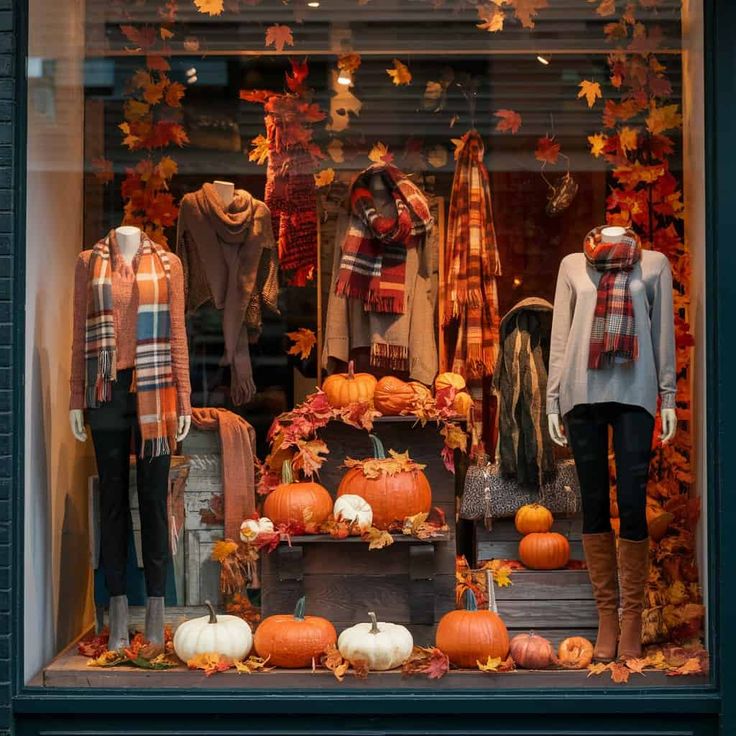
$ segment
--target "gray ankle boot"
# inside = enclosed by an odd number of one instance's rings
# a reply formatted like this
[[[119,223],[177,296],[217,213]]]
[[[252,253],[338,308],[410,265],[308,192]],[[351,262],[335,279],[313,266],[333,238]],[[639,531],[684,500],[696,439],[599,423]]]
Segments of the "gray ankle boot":
[[[129,646],[128,611],[128,600],[126,595],[119,595],[110,598],[109,607],[109,636],[108,649],[111,651],[119,651]]]
[[[145,625],[145,638],[150,644],[157,645],[164,645],[164,597],[149,597],[146,604]]]

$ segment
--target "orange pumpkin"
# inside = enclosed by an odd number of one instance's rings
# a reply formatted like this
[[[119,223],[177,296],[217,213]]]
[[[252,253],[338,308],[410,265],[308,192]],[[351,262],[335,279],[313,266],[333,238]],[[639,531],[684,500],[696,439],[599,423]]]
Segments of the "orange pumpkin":
[[[258,656],[268,659],[269,665],[287,668],[299,668],[312,666],[312,659],[318,659],[328,646],[336,644],[337,634],[333,624],[325,618],[305,615],[305,599],[303,596],[297,603],[293,614],[280,614],[269,616],[261,622],[255,632],[254,643]]]
[[[376,386],[373,399],[375,408],[385,416],[399,415],[404,411],[410,410],[413,406],[416,395],[413,387],[409,384],[393,376],[385,376],[379,380]]]
[[[464,418],[467,418],[474,403],[472,397],[466,391],[461,391],[456,394],[453,403],[453,409],[456,414]]]
[[[523,669],[544,669],[555,663],[555,656],[551,641],[532,632],[518,634],[511,639],[509,648],[511,656],[517,666]]]
[[[378,380],[373,375],[366,373],[354,373],[354,361],[349,361],[347,373],[333,374],[327,377],[323,383],[322,389],[326,395],[329,402],[334,408],[341,408],[354,403],[368,402],[372,401]]]
[[[414,402],[423,402],[432,397],[431,390],[425,385],[419,382],[415,381],[408,382],[414,393]]]
[[[509,652],[509,638],[507,629],[499,615],[489,610],[478,610],[475,596],[469,588],[464,595],[465,610],[456,610],[446,613],[439,622],[436,634],[436,646],[449,657],[450,662],[459,667],[475,669],[479,661],[485,663],[488,657],[506,659]]]
[[[518,509],[515,516],[515,526],[517,531],[523,535],[536,532],[546,532],[550,531],[554,520],[551,512],[545,506],[538,504],[526,504]]]
[[[536,532],[524,536],[519,544],[519,556],[523,564],[530,569],[549,570],[563,568],[569,560],[570,550],[569,543],[566,537],[556,532]]]
[[[654,499],[649,499],[647,503],[646,512],[647,525],[650,538],[656,542],[661,541],[667,532],[675,516],[670,512],[666,512]],[[616,536],[620,536],[620,518],[610,518],[611,526]]]
[[[291,461],[287,459],[282,463],[282,482],[266,498],[264,505],[264,516],[272,520],[275,525],[284,524],[302,524],[307,516],[314,524],[320,524],[328,518],[332,511],[333,501],[328,491],[318,483],[309,481],[301,482],[294,482]]]
[[[592,661],[594,649],[593,644],[585,638],[580,636],[574,636],[564,639],[560,644],[558,650],[558,664],[566,669],[585,669]]]
[[[434,388],[435,386],[435,391],[446,389],[452,387],[458,392],[463,391],[466,387],[466,381],[461,374],[450,372],[446,372],[438,375],[435,379]]]
[[[392,458],[387,458],[384,446],[378,437],[371,434],[370,438],[373,446],[374,458],[362,461],[370,464],[371,471],[378,469],[378,474],[369,473],[372,477],[367,477],[365,467],[361,464],[351,467],[343,477],[337,492],[338,497],[347,494],[355,494],[365,499],[373,510],[373,525],[379,529],[386,530],[393,521],[402,521],[408,516],[430,511],[432,503],[431,487],[427,478],[420,468],[412,468],[395,472],[396,461]],[[382,472],[382,467],[386,468],[387,472]]]

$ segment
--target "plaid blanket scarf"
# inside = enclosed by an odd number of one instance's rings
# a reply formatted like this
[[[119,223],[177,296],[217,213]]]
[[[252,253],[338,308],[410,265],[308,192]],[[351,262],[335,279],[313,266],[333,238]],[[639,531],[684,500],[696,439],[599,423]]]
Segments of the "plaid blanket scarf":
[[[594,269],[602,273],[598,286],[596,305],[590,339],[589,369],[599,369],[614,363],[625,363],[638,359],[638,343],[633,306],[630,290],[630,272],[641,257],[641,246],[639,238],[633,230],[628,229],[618,242],[603,242],[601,233],[603,227],[593,229],[585,238],[584,250],[587,261]]]
[[[169,301],[170,262],[166,250],[143,235],[135,270],[136,288],[138,293],[137,338],[135,365],[135,389],[137,397],[137,412],[141,435],[141,457],[147,457],[170,454],[175,440],[177,424],[176,393],[172,370]],[[86,386],[86,408],[95,408],[112,398],[112,384],[116,379],[116,339],[114,323],[112,289],[112,272],[115,261],[119,257],[115,231],[111,230],[108,237],[94,245],[90,261],[90,274],[88,307],[85,334]]]
[[[446,279],[446,292],[451,308],[446,310],[446,322],[457,320],[457,331],[452,366],[453,371],[473,380],[492,375],[498,352],[499,315],[496,276],[501,275],[493,218],[488,171],[483,163],[484,149],[481,137],[477,131],[471,130],[463,137],[452,187],[447,234],[447,251],[449,255]]]
[[[362,299],[366,311],[402,314],[406,311],[405,280],[407,249],[417,247],[432,226],[433,221],[426,198],[422,191],[394,166],[385,164],[376,164],[363,171],[354,181],[350,193],[350,222],[343,245],[339,271],[335,289],[338,295]],[[384,187],[388,193],[390,214],[385,214],[375,202],[374,191]]]

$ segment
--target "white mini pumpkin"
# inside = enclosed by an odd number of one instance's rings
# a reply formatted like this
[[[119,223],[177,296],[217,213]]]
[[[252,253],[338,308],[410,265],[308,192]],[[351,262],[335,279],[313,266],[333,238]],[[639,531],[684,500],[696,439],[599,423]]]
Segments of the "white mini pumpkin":
[[[215,653],[236,660],[242,660],[250,653],[253,641],[253,635],[247,622],[237,616],[229,615],[217,615],[209,600],[206,604],[210,611],[209,615],[187,621],[179,626],[174,635],[173,644],[176,654],[182,661],[187,662],[198,654]]]
[[[274,526],[272,521],[266,517],[262,517],[258,519],[249,518],[243,521],[240,527],[240,537],[243,542],[248,542],[253,540],[261,533],[270,533],[274,532]]]
[[[359,623],[343,631],[338,638],[338,649],[341,655],[348,661],[365,661],[370,670],[381,671],[393,669],[402,665],[409,657],[413,649],[413,638],[408,629],[401,625],[377,621],[375,613],[369,611],[370,623]]]
[[[362,532],[370,529],[373,519],[373,512],[371,507],[365,499],[355,494],[346,494],[337,498],[334,504],[333,511],[333,515],[336,520],[343,520],[349,523],[354,523],[357,528]]]

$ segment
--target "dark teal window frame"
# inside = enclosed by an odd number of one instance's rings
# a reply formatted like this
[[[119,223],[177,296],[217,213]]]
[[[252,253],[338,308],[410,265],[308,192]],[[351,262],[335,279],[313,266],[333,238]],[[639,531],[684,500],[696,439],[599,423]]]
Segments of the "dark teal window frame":
[[[509,734],[524,723],[547,725],[558,716],[598,714],[609,724],[632,717],[650,725],[646,733],[712,733],[695,724],[692,731],[675,730],[691,718],[692,724],[720,721],[723,734],[736,735],[736,678],[729,671],[736,659],[736,637],[726,631],[736,619],[736,465],[728,462],[736,446],[736,424],[730,413],[736,410],[736,225],[736,4],[733,0],[705,0],[707,236],[706,240],[707,318],[706,341],[709,360],[707,375],[708,488],[709,586],[708,607],[713,676],[710,685],[651,691],[616,687],[603,691],[534,689],[526,691],[443,691],[441,684],[434,690],[322,692],[315,690],[264,691],[247,688],[227,690],[45,690],[23,684],[23,499],[25,414],[23,407],[25,272],[26,85],[24,75],[27,45],[28,0],[0,0],[0,17],[9,13],[15,32],[16,105],[13,178],[15,240],[12,311],[13,327],[12,362],[13,389],[12,526],[12,597],[10,621],[11,708],[19,724],[63,717],[83,726],[83,715],[108,719],[109,724],[133,724],[142,717],[160,725],[157,716],[171,716],[170,726],[191,727],[208,714],[239,717],[250,713],[252,732],[280,732],[276,717],[301,714],[332,716],[343,733],[354,733],[351,720],[362,716],[394,716],[397,729],[405,716],[422,713],[412,719],[413,728],[438,728],[433,714],[462,715],[464,727],[457,720],[450,733],[468,733],[492,722]]]

